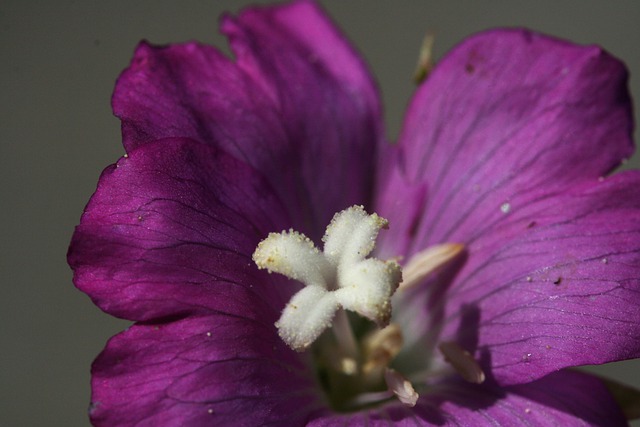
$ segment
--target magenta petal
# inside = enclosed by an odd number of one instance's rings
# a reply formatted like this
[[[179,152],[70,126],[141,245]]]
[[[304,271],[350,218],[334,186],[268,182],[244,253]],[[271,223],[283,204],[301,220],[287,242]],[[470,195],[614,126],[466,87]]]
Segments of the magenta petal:
[[[314,2],[301,0],[282,6],[248,9],[237,18],[223,17],[222,32],[228,36],[235,59],[198,43],[158,47],[141,43],[129,68],[120,76],[113,99],[114,113],[121,119],[126,157],[106,169],[74,235],[69,252],[75,284],[108,313],[140,322],[111,340],[93,365],[91,420],[98,426],[310,425],[426,425],[626,425],[622,413],[598,379],[562,368],[640,356],[640,172],[602,178],[633,152],[631,114],[624,66],[597,47],[582,47],[523,30],[497,30],[471,37],[445,57],[414,96],[398,146],[384,147],[379,96],[364,64]],[[323,358],[293,352],[278,338],[274,322],[298,284],[257,269],[250,256],[266,233],[293,228],[318,241],[334,213],[354,204],[366,204],[390,220],[391,230],[379,238],[378,255],[407,262],[414,253],[438,243],[464,243],[463,254],[394,301],[394,320],[402,326],[406,346],[392,363],[413,380],[421,396],[414,409],[393,400],[346,415],[329,409],[320,386]],[[446,362],[436,350],[442,341],[453,341],[470,351],[487,376],[483,385],[468,384],[440,370]],[[425,369],[432,375],[426,383],[416,380]]]
[[[479,34],[466,40],[443,59],[418,91],[409,108],[400,142],[407,180],[428,183],[429,204],[416,233],[411,252],[420,250],[428,245],[448,241],[468,241],[470,237],[486,231],[486,226],[500,219],[501,207],[522,198],[548,196],[586,179],[595,179],[607,173],[633,152],[631,107],[627,89],[627,74],[624,65],[596,46],[583,47],[524,30],[496,30]]]
[[[604,385],[596,378],[579,372],[561,371],[528,384],[502,388],[486,384],[475,385],[461,381],[447,381],[433,386],[421,393],[421,397],[414,408],[407,408],[398,403],[392,403],[385,407],[360,413],[343,415],[319,415],[308,423],[308,427],[357,425],[376,427],[382,427],[391,425],[400,427],[427,426],[451,427],[456,426],[604,426],[626,426],[627,422],[622,412]]]
[[[445,316],[442,339],[459,341],[470,350],[475,350],[490,375],[502,383],[519,383],[533,380],[563,367],[602,363],[640,356],[640,172],[627,172],[568,191],[563,195],[522,206],[514,206],[500,228],[479,238],[471,246],[468,260],[446,295]],[[470,312],[475,312],[475,316],[464,316]]]
[[[462,382],[452,383],[445,383],[435,388],[432,393],[424,397],[424,402],[416,412],[424,409],[427,414],[436,406],[442,413],[447,425],[467,425],[480,426],[484,425],[573,426],[626,426],[627,422],[619,408],[605,387],[598,379],[578,372],[564,371],[550,375],[532,383],[501,389],[487,385],[477,386]]]
[[[386,145],[380,150],[377,173],[379,179],[378,186],[378,196],[375,202],[375,212],[387,219],[391,218],[390,229],[384,230],[377,239],[377,255],[382,259],[388,259],[406,254],[412,242],[416,229],[423,215],[427,200],[427,184],[419,182],[409,182],[401,170],[394,167],[399,164],[401,153],[396,145]]]
[[[93,364],[91,419],[96,426],[214,426],[299,425],[318,406],[321,396],[305,358],[287,348],[277,335],[272,325],[242,317],[219,315],[206,315],[189,317],[169,324],[147,325],[135,325],[110,340],[106,348]]]
[[[286,284],[272,285],[266,274],[258,271],[250,257],[258,243],[268,232],[286,227],[289,220],[271,189],[253,169],[210,146],[187,140],[164,140],[142,146],[113,166],[106,169],[73,237],[69,253],[69,262],[75,272],[74,279],[76,286],[88,294],[104,310],[117,316],[139,321],[213,310],[250,316],[266,316],[275,321],[284,304],[283,295],[291,291]]]
[[[226,17],[221,28],[229,37],[238,62],[231,61],[213,48],[194,43],[161,48],[143,44],[138,49],[130,67],[120,76],[113,99],[114,113],[121,118],[125,147],[129,150],[146,142],[168,137],[186,137],[218,146],[262,172],[290,212],[295,223],[288,224],[318,240],[334,213],[354,204],[368,202],[373,182],[373,161],[377,145],[382,135],[378,95],[367,70],[338,31],[312,2],[297,2],[286,6],[247,10],[237,19]]]
[[[422,217],[413,229],[413,239],[404,259],[431,245],[448,242],[465,244],[468,260],[445,294],[442,288],[428,290],[436,296],[421,307],[423,320],[406,325],[409,332],[426,327],[426,341],[455,340],[477,355],[488,374],[503,384],[531,381],[563,367],[640,357],[640,279],[640,179],[636,173],[597,181],[633,152],[631,110],[626,84],[628,76],[623,65],[597,47],[582,47],[523,30],[496,30],[470,37],[442,60],[417,93],[409,110],[401,140],[398,169],[387,174],[390,183],[399,174],[414,188],[426,184],[427,199]],[[390,221],[389,241],[405,239],[405,228],[395,232],[392,224],[405,213],[389,204],[411,206],[417,201],[414,196],[399,200],[408,186],[396,185],[385,186],[379,200]]]

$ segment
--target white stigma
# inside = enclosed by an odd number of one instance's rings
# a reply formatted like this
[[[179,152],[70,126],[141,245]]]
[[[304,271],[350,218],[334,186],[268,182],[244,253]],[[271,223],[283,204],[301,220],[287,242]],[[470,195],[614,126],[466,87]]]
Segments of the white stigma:
[[[294,295],[283,311],[276,325],[283,340],[293,349],[302,351],[314,342],[322,332],[332,325],[336,311],[342,308],[353,311],[375,322],[381,327],[388,325],[391,315],[391,298],[402,279],[400,266],[393,261],[383,261],[373,258],[366,258],[374,248],[379,229],[387,227],[387,221],[376,214],[368,215],[362,206],[353,206],[336,214],[327,228],[323,238],[324,248],[323,253],[304,235],[292,230],[271,234],[259,244],[252,257],[259,268],[282,274],[305,284],[304,288]]]

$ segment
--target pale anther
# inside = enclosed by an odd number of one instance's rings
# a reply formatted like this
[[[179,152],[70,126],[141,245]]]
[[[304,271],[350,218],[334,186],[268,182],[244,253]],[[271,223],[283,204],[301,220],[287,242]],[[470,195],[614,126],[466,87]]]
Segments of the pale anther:
[[[378,373],[377,371],[389,365],[389,364],[401,350],[403,343],[403,336],[400,328],[397,324],[393,323],[385,328],[373,331],[364,337],[362,344],[364,355],[364,359],[363,372],[365,375]]]
[[[459,243],[444,243],[429,247],[412,256],[403,270],[403,280],[399,287],[402,290],[410,288],[420,283],[427,277],[439,271],[450,263],[463,253],[465,246]]]
[[[465,380],[472,383],[479,384],[483,383],[485,379],[485,375],[481,367],[471,354],[455,342],[441,342],[438,347],[444,356],[446,361],[451,364],[460,376]]]
[[[431,33],[427,33],[424,38],[420,49],[418,61],[414,75],[414,80],[416,84],[420,84],[427,78],[434,66],[433,51],[433,47],[435,40],[435,36]]]
[[[366,258],[374,248],[379,230],[387,226],[387,221],[376,214],[368,215],[362,206],[353,206],[336,214],[327,228],[323,239],[325,251],[320,251],[306,236],[292,230],[271,234],[259,244],[252,257],[258,267],[302,282],[306,287],[293,296],[276,324],[282,339],[295,350],[304,350],[319,337],[322,332],[332,325],[336,311],[342,308],[355,312],[375,322],[381,327],[387,326],[391,316],[391,298],[402,279],[401,270],[397,262]]]
[[[413,407],[416,405],[419,395],[415,390],[410,381],[393,369],[387,368],[384,375],[385,381],[389,390],[394,393],[403,404],[409,407]]]

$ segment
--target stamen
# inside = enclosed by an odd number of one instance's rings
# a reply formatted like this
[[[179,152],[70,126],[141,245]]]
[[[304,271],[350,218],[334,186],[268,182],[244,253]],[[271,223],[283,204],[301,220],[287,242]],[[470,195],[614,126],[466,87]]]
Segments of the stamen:
[[[333,331],[344,357],[342,365],[343,365],[343,371],[348,371],[349,369],[344,369],[344,367],[349,365],[349,362],[345,362],[345,360],[350,360],[355,361],[358,356],[358,347],[346,313],[344,310],[340,309],[337,312],[333,320]]]
[[[414,75],[414,80],[416,84],[420,84],[427,78],[434,66],[433,53],[433,47],[435,40],[435,36],[431,33],[427,33],[424,38],[420,49],[419,56]]]
[[[477,384],[483,383],[485,379],[485,375],[478,363],[469,352],[464,349],[458,344],[454,342],[441,342],[438,347],[445,357],[445,361],[449,362],[460,375],[464,379],[469,382]]]
[[[413,387],[410,381],[393,369],[387,368],[384,376],[389,390],[393,392],[403,404],[409,407],[413,407],[416,405],[419,395]]]
[[[377,404],[382,402],[393,398],[394,394],[389,390],[383,390],[385,391],[374,392],[370,392],[362,393],[357,395],[344,406],[352,410],[356,410],[368,405]]]
[[[374,374],[388,365],[401,350],[403,343],[403,337],[400,328],[397,324],[391,324],[383,329],[374,331],[367,335],[363,340],[364,360],[363,372],[365,375]]]
[[[324,252],[320,252],[306,236],[292,230],[280,233],[272,233],[258,245],[252,257],[259,268],[278,273],[302,282],[307,286],[293,296],[276,325],[283,340],[295,350],[305,350],[327,328],[333,323],[336,312],[341,308],[353,311],[375,322],[381,327],[387,326],[391,316],[391,298],[402,279],[401,267],[393,261],[383,261],[367,257],[375,247],[375,240],[380,229],[387,226],[387,221],[375,214],[368,215],[362,206],[354,206],[336,214],[329,225],[323,238],[325,243]],[[337,329],[337,337],[349,357],[355,359],[357,351],[355,344],[344,332],[345,328],[341,326]]]
[[[464,251],[465,245],[458,243],[446,243],[432,246],[414,255],[403,269],[403,280],[400,286],[401,290],[407,289],[418,284],[428,276],[438,271],[450,263]]]

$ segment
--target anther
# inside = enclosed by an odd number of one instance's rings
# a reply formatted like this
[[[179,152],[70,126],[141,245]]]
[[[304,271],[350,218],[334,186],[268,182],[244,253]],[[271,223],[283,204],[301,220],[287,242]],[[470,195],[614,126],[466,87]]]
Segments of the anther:
[[[402,375],[393,369],[387,368],[385,371],[385,381],[389,390],[395,394],[400,401],[405,405],[409,407],[413,407],[416,405],[419,395],[415,390],[410,382]]]
[[[399,287],[402,290],[410,288],[418,284],[428,276],[439,271],[450,263],[463,253],[465,246],[459,243],[445,243],[432,246],[414,255],[403,269],[403,280]]]
[[[362,372],[366,375],[374,374],[389,364],[401,350],[403,343],[403,337],[400,327],[396,324],[392,324],[382,329],[373,331],[363,339],[364,363]]]
[[[473,357],[472,355],[458,344],[454,342],[441,342],[438,347],[444,356],[446,361],[451,364],[460,376],[465,380],[472,383],[479,384],[483,383],[485,379],[485,375],[477,361]]]

